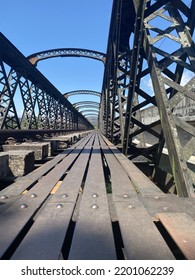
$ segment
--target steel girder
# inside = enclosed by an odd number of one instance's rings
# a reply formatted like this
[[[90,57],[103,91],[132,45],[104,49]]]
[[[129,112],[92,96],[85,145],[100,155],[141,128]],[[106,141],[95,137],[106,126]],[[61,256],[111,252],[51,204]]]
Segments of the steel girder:
[[[93,127],[89,121],[73,107],[71,103],[36,69],[1,33],[0,35],[0,129],[75,129],[82,125],[83,129],[92,129]],[[14,95],[21,95],[24,109],[21,118],[19,118],[14,101]],[[35,107],[37,111],[35,113]]]
[[[104,63],[105,63],[106,58],[105,54],[100,52],[86,49],[68,48],[61,48],[59,49],[52,49],[39,52],[32,54],[26,58],[30,59],[29,60],[33,65],[37,65],[37,64],[39,61],[51,58],[60,57],[83,57],[90,58],[101,61]]]
[[[175,0],[171,1],[163,0],[154,1],[134,0],[114,0],[108,44],[100,111],[100,128],[112,141],[121,145],[124,153],[131,159],[142,156],[155,165],[155,171],[158,168],[164,146],[167,148],[176,187],[176,193],[180,196],[194,197],[195,176],[189,167],[189,160],[195,149],[195,128],[181,118],[177,117],[174,113],[176,106],[185,99],[195,100],[194,90],[195,80],[195,51],[193,37],[195,22],[195,1],[185,1]],[[145,123],[142,114],[142,110],[152,105],[158,108],[159,115],[155,122]],[[150,143],[146,143],[150,137],[154,139]],[[135,141],[140,141],[139,145],[135,145]]]

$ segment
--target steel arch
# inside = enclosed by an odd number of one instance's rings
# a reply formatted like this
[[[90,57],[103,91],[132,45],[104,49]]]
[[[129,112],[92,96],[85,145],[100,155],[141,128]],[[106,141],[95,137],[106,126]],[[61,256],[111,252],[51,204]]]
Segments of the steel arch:
[[[98,118],[99,114],[99,111],[92,109],[88,109],[78,112],[83,115],[85,118],[85,116],[90,114],[91,115],[92,114],[97,116]]]
[[[68,98],[70,96],[84,94],[88,95],[92,95],[96,96],[101,97],[101,93],[96,91],[88,90],[74,90],[76,91],[71,91],[64,94],[64,97]]]
[[[101,61],[105,64],[106,58],[106,54],[104,54],[104,53],[92,50],[75,48],[57,48],[59,49],[54,49],[46,50],[29,55],[27,58],[33,65],[37,65],[37,64],[39,61],[51,58],[60,57],[84,57],[93,59]]]
[[[86,105],[87,106],[91,106],[89,105],[99,107],[100,103],[99,102],[91,101],[81,101],[79,102],[73,103],[72,105],[76,108],[82,107]]]

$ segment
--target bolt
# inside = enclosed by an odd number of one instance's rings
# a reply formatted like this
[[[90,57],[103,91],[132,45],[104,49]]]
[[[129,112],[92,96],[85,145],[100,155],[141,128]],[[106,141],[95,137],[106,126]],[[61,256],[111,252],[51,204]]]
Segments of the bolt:
[[[126,194],[125,194],[121,197],[126,198],[130,197]]]
[[[38,196],[34,193],[29,196],[32,198],[36,198]]]
[[[60,203],[56,205],[56,208],[61,209],[59,208],[63,208],[63,204]]]
[[[62,196],[63,198],[67,198],[69,196],[67,194],[63,194]]]
[[[94,208],[94,210],[99,208],[97,204],[93,204],[91,207],[93,210]]]
[[[129,203],[128,208],[131,209],[135,208],[131,203],[130,205]]]
[[[94,193],[92,196],[93,198],[97,198],[98,196],[98,194]]]
[[[24,203],[25,204],[21,204],[20,208],[23,209],[27,208],[28,206],[28,205]]]
[[[0,198],[3,200],[8,199],[8,196],[6,195],[2,195]]]
[[[157,196],[153,197],[157,200],[160,198]]]

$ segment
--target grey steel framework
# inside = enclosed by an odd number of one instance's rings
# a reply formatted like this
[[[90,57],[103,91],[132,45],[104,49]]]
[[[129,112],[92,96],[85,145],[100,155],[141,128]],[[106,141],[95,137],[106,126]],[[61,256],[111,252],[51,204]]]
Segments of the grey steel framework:
[[[24,56],[0,33],[0,129],[35,129],[68,130],[89,129],[93,128],[92,124],[81,114],[73,106]],[[19,118],[14,101],[14,97],[16,94],[20,94],[22,98],[24,108],[23,113],[21,118]],[[37,107],[38,112],[34,111]]]
[[[105,63],[105,54],[103,53],[91,50],[84,49],[70,48],[62,48],[58,49],[53,49],[47,50],[40,52],[32,54],[29,56],[28,57],[29,61],[34,65],[38,65],[37,64],[39,61],[51,58],[60,57],[83,57],[90,58],[101,61],[104,63]]]
[[[158,170],[163,148],[166,144],[176,188],[175,192],[180,196],[194,197],[195,175],[190,169],[188,162],[195,149],[195,128],[181,118],[174,116],[174,107],[185,98],[195,100],[194,88],[195,84],[195,52],[193,36],[195,21],[195,1],[167,0],[150,1],[140,0],[114,0],[113,5],[107,50],[100,111],[99,125],[102,132],[113,142],[122,146],[123,153],[131,159],[135,159],[141,155],[154,165],[154,177]],[[152,105],[157,106],[159,113],[159,120],[146,125],[141,117],[140,111]],[[143,141],[146,134],[151,136],[156,140],[149,145]],[[140,141],[140,145],[135,145],[134,140]],[[185,141],[181,139],[181,134],[185,135]],[[150,88],[146,85],[150,82]],[[190,78],[185,82],[186,77]]]

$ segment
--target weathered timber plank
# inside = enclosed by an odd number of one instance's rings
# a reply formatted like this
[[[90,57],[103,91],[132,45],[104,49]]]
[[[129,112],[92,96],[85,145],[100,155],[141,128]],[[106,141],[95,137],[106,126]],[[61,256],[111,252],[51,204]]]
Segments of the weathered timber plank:
[[[49,201],[45,206],[42,212],[38,216],[35,222],[12,257],[12,259],[52,259],[54,260],[59,258],[63,243],[72,215],[80,188],[92,145],[94,137],[92,135],[89,141],[86,145],[76,162],[74,164],[56,192],[56,193],[52,195]]]
[[[165,195],[144,173],[140,172],[140,170],[125,156],[107,139],[103,136],[102,136],[106,143],[125,170],[129,176],[134,185],[134,186],[139,193],[143,196],[150,196],[154,195],[163,196]]]
[[[56,184],[60,179],[62,175],[66,172],[67,169],[76,158],[86,144],[87,143],[83,143],[75,149],[73,154],[72,153],[51,170],[49,174],[41,179],[32,189],[20,198],[10,207],[4,212],[0,216],[0,222],[2,229],[0,232],[0,258],[2,257],[8,248],[35,213],[40,207]],[[21,209],[21,205],[27,205],[27,208]]]
[[[124,250],[127,259],[132,260],[163,260],[174,259],[173,255],[159,232],[152,221],[150,217],[142,205],[137,205],[132,199],[131,203],[127,202],[115,202],[117,213],[118,218],[122,236],[124,244]]]
[[[103,150],[104,155],[108,164],[111,175],[112,191],[112,195],[119,223],[124,244],[124,251],[128,259],[171,259],[173,258],[172,254],[163,239],[153,222],[151,218],[148,214],[139,198],[141,196],[137,194],[127,174],[120,163],[115,156],[109,149],[109,148],[102,139],[100,135],[100,143]],[[137,170],[138,176],[141,171]]]
[[[64,203],[62,208],[57,207],[56,203],[48,203],[47,205],[39,215],[34,224],[20,245],[17,249],[12,257],[13,260],[55,260],[59,259],[60,254],[63,243],[65,236],[70,220],[73,211],[74,205],[73,203]]]
[[[0,192],[0,196],[6,195],[7,196],[16,196],[20,195],[23,191],[27,189],[31,186],[39,179],[47,173],[61,161],[72,152],[74,151],[74,149],[84,142],[86,142],[87,137],[83,138],[85,139],[82,139],[75,144],[58,155],[55,158],[48,162],[43,165],[32,172],[23,177],[16,179],[18,180]]]
[[[158,212],[157,217],[169,233],[186,258],[190,260],[195,260],[195,222],[188,214],[184,213],[159,213]]]
[[[69,259],[74,260],[84,260],[112,259],[116,259],[115,245],[112,231],[111,220],[109,213],[109,209],[108,204],[104,177],[102,163],[101,154],[97,134],[96,137],[89,165],[89,167],[81,202],[78,220],[76,224],[75,230],[69,255]]]
[[[115,156],[103,140],[101,136],[99,137],[100,141],[100,144],[104,155],[108,165],[111,175],[112,195],[113,201],[127,201],[130,197],[135,196],[137,196],[136,192],[130,179],[122,166]]]

